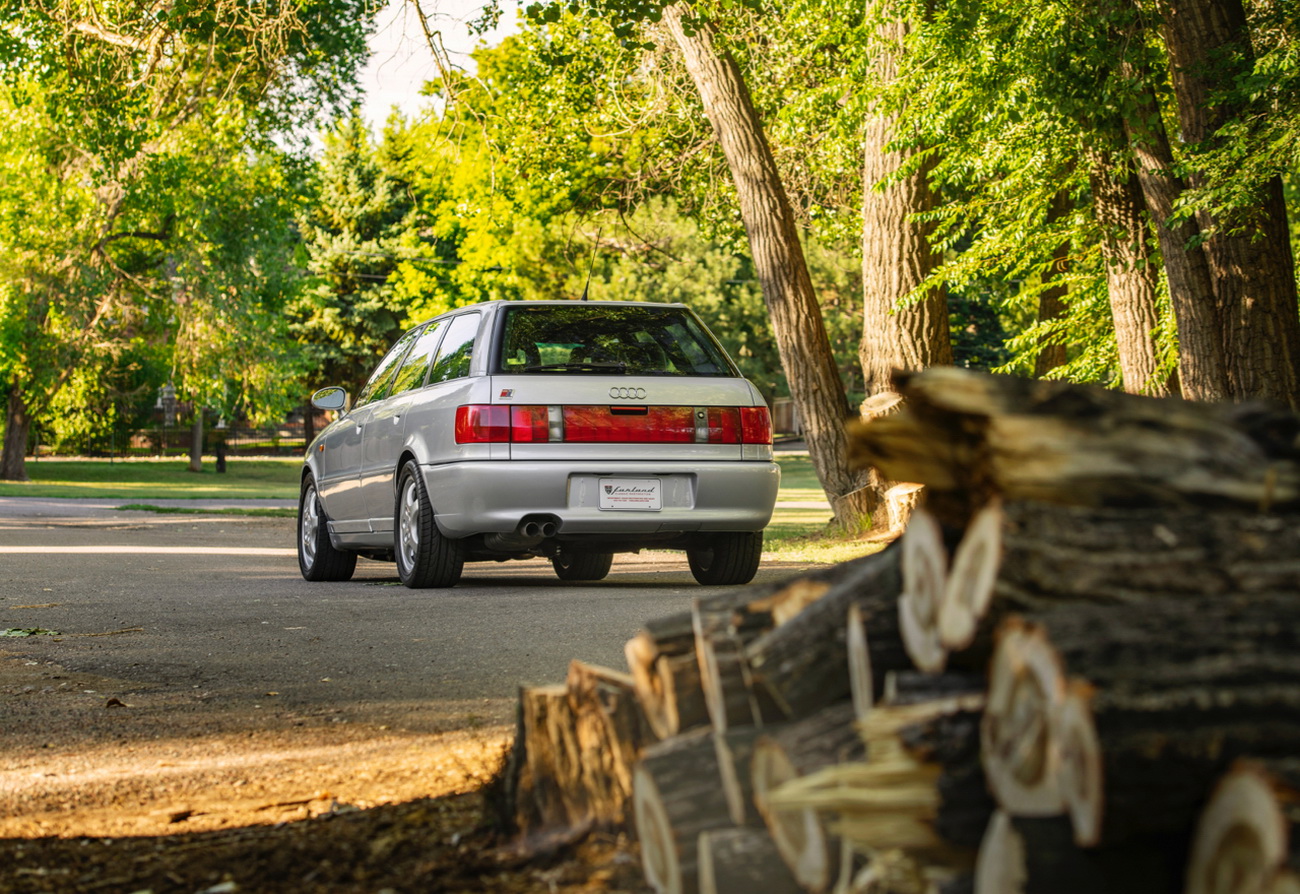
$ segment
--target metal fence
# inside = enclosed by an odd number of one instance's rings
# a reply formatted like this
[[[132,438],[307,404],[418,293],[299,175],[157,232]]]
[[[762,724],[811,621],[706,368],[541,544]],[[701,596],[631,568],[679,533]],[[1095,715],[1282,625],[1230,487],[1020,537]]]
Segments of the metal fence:
[[[35,435],[30,445],[32,455],[77,454],[100,458],[163,457],[188,457],[192,446],[193,429],[186,425],[160,426],[144,429],[112,428],[99,432],[80,445],[62,445],[56,449],[41,443]],[[203,454],[216,455],[219,450],[227,455],[292,456],[304,454],[310,434],[300,420],[268,428],[237,427],[206,427],[203,432]],[[325,425],[322,421],[313,430],[318,433]]]

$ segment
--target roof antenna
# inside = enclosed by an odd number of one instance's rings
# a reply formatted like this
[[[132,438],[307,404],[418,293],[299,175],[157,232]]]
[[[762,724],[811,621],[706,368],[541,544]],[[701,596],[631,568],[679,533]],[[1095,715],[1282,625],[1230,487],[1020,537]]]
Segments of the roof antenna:
[[[588,301],[588,290],[594,266],[595,255],[599,245],[599,241],[603,231],[603,226],[598,231],[589,262],[589,268],[586,280],[582,294],[579,301]]]

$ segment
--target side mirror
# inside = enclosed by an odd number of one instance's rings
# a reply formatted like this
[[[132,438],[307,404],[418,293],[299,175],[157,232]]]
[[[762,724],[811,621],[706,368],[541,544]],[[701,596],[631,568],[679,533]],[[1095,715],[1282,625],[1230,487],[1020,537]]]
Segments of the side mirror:
[[[350,399],[346,390],[337,386],[331,386],[315,391],[310,400],[311,404],[318,409],[330,411],[336,411],[341,410],[345,412],[350,408]]]

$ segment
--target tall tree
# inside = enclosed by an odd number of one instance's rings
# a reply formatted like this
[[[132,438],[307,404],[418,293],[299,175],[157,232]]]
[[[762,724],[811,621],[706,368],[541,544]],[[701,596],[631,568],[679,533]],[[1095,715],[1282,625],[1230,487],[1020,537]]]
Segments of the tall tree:
[[[267,141],[274,134],[291,132],[323,107],[335,106],[347,96],[364,53],[364,39],[373,9],[369,0],[311,0],[298,4],[249,5],[235,0],[196,5],[150,2],[125,6],[104,2],[6,0],[0,4],[0,75],[8,87],[7,103],[36,111],[30,145],[52,190],[76,198],[54,217],[33,221],[26,231],[29,245],[44,242],[47,251],[6,284],[5,309],[15,320],[4,329],[24,333],[22,354],[0,358],[7,415],[0,478],[24,479],[23,455],[34,410],[44,406],[93,346],[101,349],[130,329],[123,323],[147,297],[160,298],[171,289],[166,246],[178,231],[177,222],[151,190],[177,161],[173,149],[193,123],[212,123],[233,112],[245,123],[245,147]],[[75,208],[75,225],[55,223]],[[222,301],[240,300],[240,294],[224,293]],[[50,350],[27,349],[43,341]]]
[[[864,325],[860,354],[867,394],[891,390],[891,372],[896,369],[915,369],[953,362],[945,285],[930,281],[942,258],[931,243],[934,224],[920,218],[935,208],[929,178],[932,167],[915,141],[898,130],[898,115],[877,102],[868,118],[864,142],[864,196],[862,226]],[[889,16],[889,10],[877,9],[886,18],[877,25],[873,73],[879,89],[886,89],[898,79],[899,56],[905,51],[906,22]]]
[[[679,47],[730,168],[755,265],[794,402],[802,415],[810,456],[840,525],[857,529],[876,507],[865,477],[847,470],[845,422],[850,415],[843,387],[813,290],[794,215],[777,167],[739,66],[731,55],[717,45],[715,25],[696,16],[689,7],[676,3],[663,9],[664,22]]]
[[[1202,207],[1198,212],[1214,284],[1219,324],[1223,333],[1225,364],[1232,398],[1269,398],[1297,407],[1300,403],[1300,316],[1297,312],[1296,279],[1281,179],[1275,176],[1258,183],[1254,207],[1214,210]],[[1192,186],[1206,186],[1206,177],[1197,164],[1197,154],[1214,149],[1225,140],[1224,128],[1237,116],[1248,111],[1238,92],[1252,76],[1256,56],[1241,0],[1161,0],[1160,6],[1182,137],[1191,150]]]

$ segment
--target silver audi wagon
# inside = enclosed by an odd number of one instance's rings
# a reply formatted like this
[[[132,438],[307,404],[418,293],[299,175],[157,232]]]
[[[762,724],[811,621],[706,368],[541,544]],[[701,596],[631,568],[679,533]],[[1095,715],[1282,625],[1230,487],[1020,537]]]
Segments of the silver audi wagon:
[[[779,483],[768,407],[692,311],[683,305],[584,301],[497,301],[454,310],[409,330],[394,344],[354,400],[340,387],[323,388],[311,398],[315,406],[338,414],[308,448],[302,475],[298,528],[298,564],[308,581],[339,581],[351,578],[358,556],[395,561],[401,582],[411,588],[448,587],[458,582],[465,562],[548,557],[562,580],[595,581],[608,575],[614,554],[650,548],[684,550],[695,579],[703,584],[743,584],[755,576]]]

